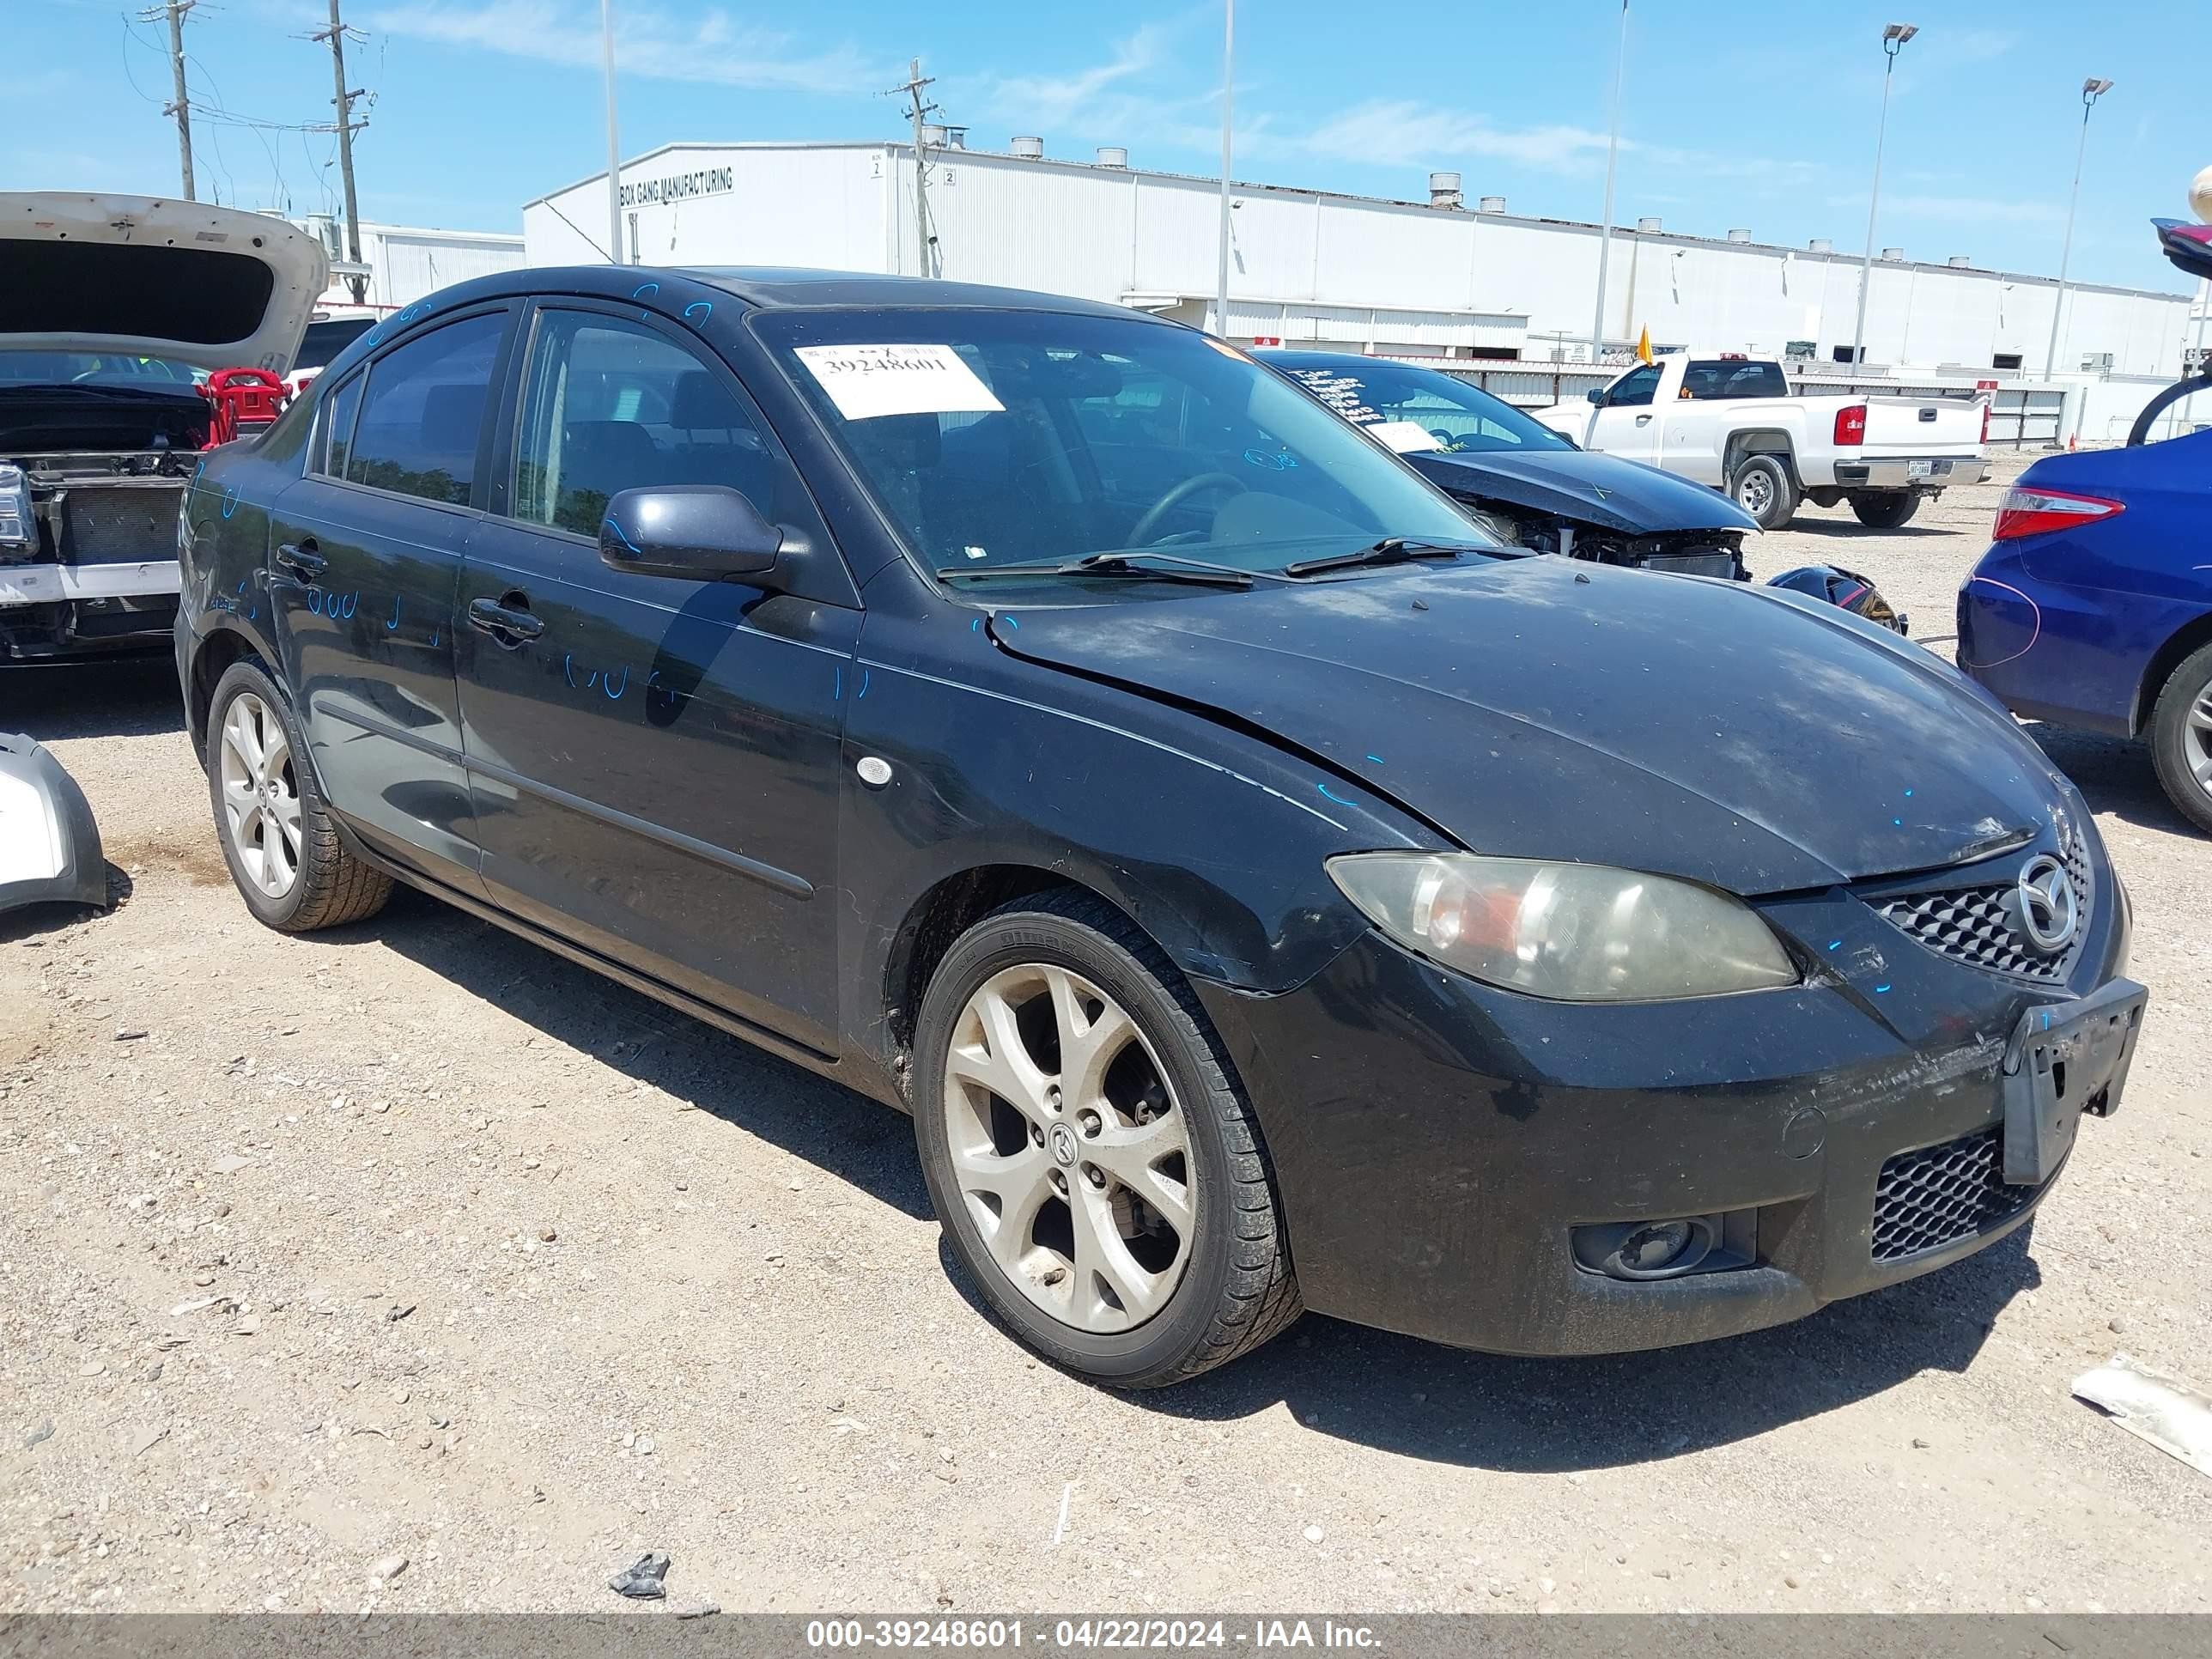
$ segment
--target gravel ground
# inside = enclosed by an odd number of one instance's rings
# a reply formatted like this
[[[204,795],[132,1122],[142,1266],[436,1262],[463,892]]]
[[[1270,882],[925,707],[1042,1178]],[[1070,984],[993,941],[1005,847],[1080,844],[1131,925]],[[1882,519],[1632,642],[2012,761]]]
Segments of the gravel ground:
[[[256,927],[228,884],[166,664],[0,676],[0,721],[50,741],[92,797],[126,899],[104,917],[23,915],[0,921],[0,1609],[614,1609],[606,1578],[647,1548],[673,1555],[666,1608],[941,1610],[2206,1610],[2212,1483],[2069,1398],[2069,1379],[2118,1350],[2212,1383],[2212,1300],[2200,1250],[2171,1246],[2212,1226],[2200,1042],[2212,1005],[2212,849],[2161,802],[2144,756],[2123,744],[2040,734],[2086,792],[2136,900],[2136,972],[2154,995],[2124,1110],[2085,1128],[2081,1154],[2031,1230],[1963,1265],[1774,1332],[1659,1355],[1553,1363],[1468,1355],[1312,1317],[1255,1358],[1166,1395],[1116,1398],[1035,1364],[984,1316],[942,1249],[902,1119],[433,902],[404,894],[369,925],[299,940]],[[1950,595],[1983,544],[1996,487],[1960,489],[1894,534],[1814,509],[1753,555],[1762,576],[1800,560],[1836,560],[1874,577],[1928,636],[1950,632]]]

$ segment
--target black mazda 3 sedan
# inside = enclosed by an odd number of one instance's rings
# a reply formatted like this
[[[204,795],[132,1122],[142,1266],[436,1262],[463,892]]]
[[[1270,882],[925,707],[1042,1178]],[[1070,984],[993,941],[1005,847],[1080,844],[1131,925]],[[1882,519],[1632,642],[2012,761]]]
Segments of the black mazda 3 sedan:
[[[1474,1348],[1557,1354],[1671,1345],[1768,1326],[1959,1259],[2021,1224],[2124,1083],[2144,994],[2124,979],[2129,908],[2083,803],[2006,715],[1930,655],[1802,596],[1495,550],[1431,483],[1273,371],[1200,332],[1115,308],[981,288],[812,272],[605,269],[525,271],[456,287],[380,323],[259,440],[213,454],[185,507],[179,672],[222,848],[248,908],[287,931],[362,921],[400,879],[913,1115],[921,1161],[952,1249],[1004,1322],[1055,1363],[1121,1387],[1174,1382],[1260,1345],[1308,1308]]]

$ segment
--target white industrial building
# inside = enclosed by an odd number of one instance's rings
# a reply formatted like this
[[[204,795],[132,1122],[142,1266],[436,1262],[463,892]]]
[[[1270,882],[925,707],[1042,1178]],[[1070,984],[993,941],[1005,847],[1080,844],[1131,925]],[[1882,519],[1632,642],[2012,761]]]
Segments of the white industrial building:
[[[1431,199],[1412,203],[1267,185],[1235,185],[1229,338],[1316,342],[1394,356],[1547,362],[1586,358],[1598,276],[1598,226],[1511,215],[1497,197],[1463,205],[1455,174],[1434,175]],[[1044,158],[1036,140],[1016,139],[1014,154],[965,149],[956,131],[927,155],[927,274],[1118,302],[1213,326],[1218,181],[1130,167],[1118,149],[1083,162]],[[795,264],[913,275],[924,270],[911,144],[672,143],[622,166],[623,260],[668,264]],[[1746,229],[1717,239],[1681,234],[1646,218],[1615,228],[1606,308],[1607,346],[1622,351],[1647,328],[1656,347],[1685,343],[1833,362],[1850,357],[1862,262],[1820,240],[1800,249],[1759,242]],[[1925,375],[2042,379],[2057,284],[2052,277],[1980,269],[1962,254],[1924,263],[1887,250],[1873,264],[1864,362]],[[2057,365],[2058,377],[2174,379],[2193,340],[2188,295],[2069,283]],[[530,264],[594,263],[607,258],[608,209],[604,173],[526,204],[523,242]],[[2146,231],[2145,276],[2164,270]]]
[[[353,310],[359,303],[380,311],[397,309],[454,283],[520,268],[526,263],[524,237],[509,234],[397,226],[364,221],[360,224],[361,260],[356,264],[349,258],[343,222],[328,216],[310,216],[298,223],[322,241],[331,261],[331,280],[317,310]],[[363,282],[362,297],[357,303],[351,283],[356,277]]]

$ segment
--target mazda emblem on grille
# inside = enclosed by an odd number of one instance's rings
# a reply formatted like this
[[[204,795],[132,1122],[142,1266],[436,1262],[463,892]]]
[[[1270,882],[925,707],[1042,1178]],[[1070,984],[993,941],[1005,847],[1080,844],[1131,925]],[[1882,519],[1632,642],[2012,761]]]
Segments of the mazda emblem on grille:
[[[2072,942],[2080,923],[2079,902],[2071,877],[2058,860],[2045,854],[2028,861],[2017,878],[2014,921],[2030,945],[2044,956],[2057,955]]]

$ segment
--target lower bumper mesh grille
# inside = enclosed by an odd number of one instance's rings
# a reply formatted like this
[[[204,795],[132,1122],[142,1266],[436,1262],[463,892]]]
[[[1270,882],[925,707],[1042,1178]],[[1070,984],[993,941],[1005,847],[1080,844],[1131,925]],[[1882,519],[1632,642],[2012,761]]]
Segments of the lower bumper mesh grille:
[[[1875,1261],[1894,1261],[1973,1236],[2017,1215],[2034,1196],[2036,1188],[2010,1186],[2002,1182],[2001,1127],[1993,1127],[1943,1144],[1899,1154],[1886,1161],[1880,1172],[1875,1198],[1871,1255]]]

